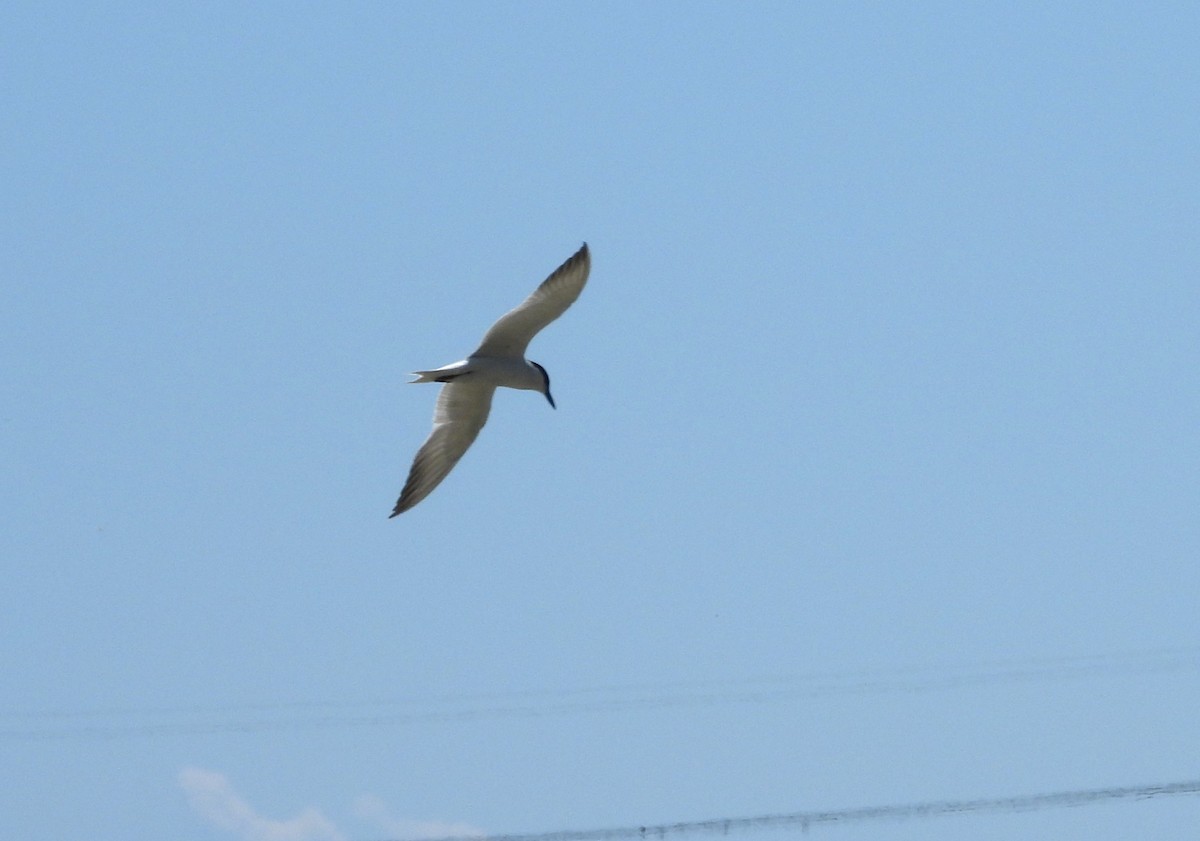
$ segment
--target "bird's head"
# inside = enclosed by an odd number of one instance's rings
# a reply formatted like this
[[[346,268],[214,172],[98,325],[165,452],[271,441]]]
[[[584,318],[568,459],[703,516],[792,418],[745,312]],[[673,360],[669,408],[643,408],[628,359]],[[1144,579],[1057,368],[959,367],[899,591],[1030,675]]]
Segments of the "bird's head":
[[[550,391],[550,378],[545,368],[538,363],[532,361],[528,362],[540,373],[542,380],[542,386],[540,390],[544,395],[552,407],[556,408],[555,402]]]

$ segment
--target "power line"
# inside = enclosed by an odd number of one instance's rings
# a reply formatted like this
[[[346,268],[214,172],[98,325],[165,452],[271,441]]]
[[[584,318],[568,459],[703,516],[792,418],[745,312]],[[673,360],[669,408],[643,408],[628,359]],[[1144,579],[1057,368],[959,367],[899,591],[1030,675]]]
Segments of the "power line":
[[[930,692],[998,685],[1085,679],[1118,675],[1144,675],[1196,670],[1200,665],[1200,646],[1113,654],[983,662],[876,670],[780,675],[756,678],[610,686],[562,690],[480,693],[348,702],[300,702],[228,706],[194,706],[0,713],[0,741],[115,738],[267,732],[333,728],[400,726],[504,718],[524,718],[751,703],[756,704],[840,696]]]
[[[823,825],[876,821],[917,820],[956,814],[1013,813],[1082,806],[1117,800],[1143,800],[1171,796],[1194,795],[1200,793],[1200,780],[1162,784],[1094,789],[969,800],[950,800],[832,810],[770,814],[747,817],[714,818],[704,820],[586,830],[566,830],[538,833],[487,835],[485,841],[616,841],[620,839],[649,839],[655,841],[666,837],[700,834],[723,834],[753,830],[791,828],[809,829]],[[481,836],[452,836],[421,841],[480,841]]]

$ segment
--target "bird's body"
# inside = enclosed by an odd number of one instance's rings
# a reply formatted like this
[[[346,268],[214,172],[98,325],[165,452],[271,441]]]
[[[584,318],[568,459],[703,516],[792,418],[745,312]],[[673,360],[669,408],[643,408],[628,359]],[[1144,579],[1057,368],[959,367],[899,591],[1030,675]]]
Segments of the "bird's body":
[[[417,378],[412,383],[436,382],[451,383],[459,378],[468,376],[476,382],[518,389],[543,391],[544,387],[544,378],[541,370],[523,359],[474,355],[465,359],[433,370],[412,372]]]
[[[417,453],[404,488],[390,517],[394,517],[414,506],[437,487],[471,445],[486,422],[495,389],[501,387],[540,391],[554,407],[547,371],[541,366],[524,358],[525,349],[536,333],[559,316],[577,299],[585,284],[590,270],[590,254],[586,242],[580,250],[548,277],[521,305],[502,316],[486,333],[478,349],[464,360],[432,370],[414,372],[413,383],[434,382],[444,383],[435,412],[432,432]]]

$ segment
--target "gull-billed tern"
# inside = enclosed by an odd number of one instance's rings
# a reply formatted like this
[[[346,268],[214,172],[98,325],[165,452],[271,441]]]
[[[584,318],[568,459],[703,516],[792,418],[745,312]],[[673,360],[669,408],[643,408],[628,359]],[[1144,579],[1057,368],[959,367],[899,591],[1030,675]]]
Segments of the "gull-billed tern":
[[[412,372],[417,378],[412,383],[435,382],[444,383],[436,405],[432,431],[417,453],[400,496],[390,517],[394,517],[418,504],[441,483],[477,437],[487,420],[495,389],[499,386],[538,391],[554,406],[549,377],[544,367],[523,357],[527,346],[538,332],[560,316],[580,296],[589,275],[591,255],[585,242],[578,251],[551,274],[523,303],[500,318],[487,332],[478,348],[465,359],[433,370]]]

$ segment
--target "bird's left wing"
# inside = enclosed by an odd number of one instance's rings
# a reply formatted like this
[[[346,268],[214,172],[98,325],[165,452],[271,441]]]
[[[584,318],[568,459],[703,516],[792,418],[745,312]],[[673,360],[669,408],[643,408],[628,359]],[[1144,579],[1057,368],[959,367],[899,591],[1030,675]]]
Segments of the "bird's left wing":
[[[561,315],[578,298],[584,287],[590,271],[590,252],[585,242],[578,251],[551,274],[523,303],[500,318],[486,333],[479,347],[472,355],[522,358],[533,337],[542,329]]]
[[[390,517],[394,517],[418,504],[441,483],[471,445],[487,421],[495,389],[493,385],[461,381],[445,383],[438,398],[432,431],[414,458],[406,483]]]

